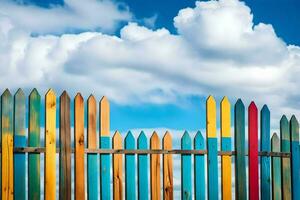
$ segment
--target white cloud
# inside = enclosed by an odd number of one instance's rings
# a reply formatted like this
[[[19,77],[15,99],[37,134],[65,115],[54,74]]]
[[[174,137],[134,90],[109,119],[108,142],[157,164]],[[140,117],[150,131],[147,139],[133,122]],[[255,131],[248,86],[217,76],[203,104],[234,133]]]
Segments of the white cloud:
[[[206,96],[210,94],[218,96],[227,95],[234,99],[241,96],[247,103],[252,99],[256,100],[259,104],[268,103],[277,118],[284,112],[300,114],[296,109],[299,104],[300,97],[298,91],[299,79],[297,75],[300,70],[300,47],[287,45],[276,34],[272,26],[261,23],[257,25],[253,25],[253,17],[250,10],[244,3],[234,0],[223,0],[219,1],[197,2],[195,8],[182,9],[174,19],[174,24],[178,31],[176,35],[172,34],[165,28],[153,30],[134,23],[130,23],[122,28],[120,37],[107,35],[99,32],[87,32],[79,34],[48,35],[32,37],[31,33],[36,30],[29,31],[21,24],[17,23],[14,17],[0,15],[0,75],[2,87],[16,88],[21,86],[28,88],[37,87],[43,90],[52,86],[59,92],[63,89],[67,89],[72,92],[81,91],[98,95],[106,95],[113,101],[124,104],[149,102],[154,103],[176,103],[180,99],[193,95]],[[20,13],[25,12],[29,7],[18,7]],[[85,22],[85,17],[73,21]]]

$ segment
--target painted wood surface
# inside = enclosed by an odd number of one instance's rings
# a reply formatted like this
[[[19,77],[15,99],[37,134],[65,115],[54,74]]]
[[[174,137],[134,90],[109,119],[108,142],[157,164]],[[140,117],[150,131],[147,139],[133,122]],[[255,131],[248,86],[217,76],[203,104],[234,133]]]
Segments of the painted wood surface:
[[[98,155],[93,153],[91,153],[87,155],[87,196],[89,200],[96,200],[98,199],[99,189],[100,188],[99,183],[99,172]],[[89,149],[98,149],[98,144],[96,128],[97,126],[97,104],[95,99],[93,95],[90,95],[87,102],[87,136],[88,140],[87,145]]]
[[[191,159],[191,155],[189,154],[182,154],[181,157],[181,199],[186,200],[191,200],[192,198],[192,172]],[[188,132],[186,130],[181,139],[181,149],[186,150],[191,150],[192,148],[192,143],[191,138]]]
[[[40,147],[40,120],[41,100],[40,95],[36,89],[33,89],[29,97],[29,112],[28,141],[28,146],[31,147]],[[31,200],[36,200],[40,199],[41,192],[40,191],[40,154],[36,154],[32,153],[34,154],[28,154],[28,199]]]
[[[13,174],[14,176],[13,169],[14,171],[13,158],[13,101],[12,96],[9,90],[6,89],[2,95],[1,98],[1,116],[2,146],[2,150],[1,154],[2,158],[2,171],[1,175],[2,181],[2,192],[1,192],[3,200],[13,200],[14,198],[14,179]]]
[[[281,165],[282,185],[282,198],[285,200],[287,200],[291,199],[291,193],[292,195],[291,188],[291,173],[290,158],[288,157],[284,158],[281,158]],[[285,115],[283,115],[280,121],[280,132],[281,138],[280,136],[281,142],[281,152],[290,153],[290,137],[289,122]]]
[[[75,199],[76,199],[80,200],[85,199],[85,179],[84,175],[85,171],[84,166],[84,102],[83,98],[79,92],[75,97],[74,104],[74,130],[75,136],[74,134],[75,153],[74,157],[75,161],[75,192]]]
[[[270,157],[266,156],[261,156],[261,166],[260,164],[261,180],[260,189],[261,195],[261,199],[270,199],[271,197],[271,185],[270,162]],[[265,104],[261,110],[261,125],[260,123],[261,133],[260,139],[261,141],[261,151],[265,151],[269,152],[271,151],[270,138],[270,112],[267,106]]]
[[[220,109],[221,118],[220,122],[221,130],[221,150],[224,151],[231,151],[231,108],[230,103],[227,97],[224,97],[221,102]],[[221,183],[222,195],[222,199],[232,199],[232,177],[231,173],[232,169],[231,164],[231,156],[225,155],[224,154],[221,158]]]
[[[163,157],[163,197],[165,200],[174,198],[173,189],[173,159],[171,154],[164,154]],[[164,136],[163,139],[163,149],[166,150],[171,150],[172,148],[172,138],[171,134],[167,131]]]
[[[160,170],[160,155],[158,154],[151,154],[150,160],[150,172],[151,190],[151,199],[154,200],[160,200],[161,198],[161,191]],[[150,141],[150,148],[154,150],[156,149],[160,149],[160,140],[158,135],[155,131],[151,136]]]
[[[272,199],[275,200],[282,200],[281,183],[281,161],[280,157],[272,157]],[[271,146],[272,152],[280,152],[280,142],[278,137],[276,133],[274,133],[271,140]]]
[[[25,131],[25,96],[22,90],[20,89],[19,88],[14,97],[14,147],[26,147],[27,145]],[[26,160],[25,153],[14,153],[14,198],[17,199],[26,199],[26,178],[25,180],[26,172],[26,167],[25,162]]]
[[[248,154],[249,166],[248,170],[249,176],[249,199],[252,200],[258,200],[259,198],[259,175],[258,166],[259,168],[258,161],[258,111],[256,106],[254,102],[251,102],[248,108],[248,145],[249,143],[248,148],[249,153]]]
[[[206,189],[205,180],[205,168],[204,163],[205,163],[204,159],[204,155],[199,155],[195,154],[194,157],[194,188],[195,200],[200,200],[205,199],[206,195],[205,194],[205,187]],[[194,149],[197,150],[205,150],[205,141],[203,136],[201,132],[199,130],[196,134],[196,135],[194,138]]]
[[[206,102],[206,120],[207,148],[207,166],[208,194],[208,198],[212,200],[218,199],[218,167],[217,150],[218,152],[217,146],[217,142],[216,121],[216,104],[215,99],[211,96],[209,96]]]
[[[119,200],[123,199],[123,175],[122,171],[123,167],[123,155],[121,154],[114,154],[113,157],[113,199],[115,200]],[[117,131],[116,131],[112,139],[112,143],[113,149],[123,149],[122,142],[122,138],[121,134]]]
[[[236,153],[235,160],[235,186],[236,184],[235,191],[236,189],[235,194],[236,195],[235,199],[247,199],[246,180],[246,172],[245,151],[245,108],[243,103],[241,99],[238,99],[238,100],[235,105],[234,116],[234,124],[235,130],[234,128],[235,142],[235,149]]]
[[[299,200],[300,198],[300,161],[299,138],[299,124],[295,116],[293,115],[290,121],[290,127],[291,147],[291,178],[292,188],[292,199],[295,200]]]
[[[53,90],[51,89],[46,93],[45,100],[45,162],[44,167],[45,165],[44,190],[44,194],[45,200],[52,200],[56,199],[56,96]]]
[[[141,200],[147,200],[149,199],[149,195],[148,172],[148,155],[146,154],[139,154],[138,157],[138,199]],[[144,132],[142,131],[139,136],[137,142],[137,148],[140,150],[144,150],[148,149],[148,145],[147,138]]]
[[[128,200],[132,200],[136,199],[135,176],[135,170],[136,172],[135,163],[135,155],[133,154],[126,154],[125,157],[125,198]],[[130,130],[127,134],[127,135],[125,138],[125,149],[130,150],[134,150],[135,148],[135,139]]]
[[[103,149],[109,149],[110,147],[110,111],[109,102],[107,98],[103,97],[100,102],[99,109],[99,118],[100,127],[99,125],[100,131],[100,148]],[[110,200],[110,192],[111,194],[110,187],[110,155],[108,154],[101,154],[100,157],[100,178],[101,182],[100,183],[101,187],[100,194],[100,199],[103,200]]]
[[[70,113],[70,98],[66,91],[64,91],[60,97],[60,112],[59,116],[60,122],[59,128],[60,132],[60,159],[59,166],[60,164],[59,171],[59,199],[62,199],[71,200],[71,145],[71,134]]]

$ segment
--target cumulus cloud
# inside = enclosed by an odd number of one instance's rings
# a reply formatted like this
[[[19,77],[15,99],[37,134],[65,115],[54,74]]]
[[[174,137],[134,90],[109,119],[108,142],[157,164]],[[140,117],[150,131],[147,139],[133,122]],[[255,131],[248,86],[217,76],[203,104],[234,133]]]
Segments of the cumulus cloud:
[[[153,30],[135,23],[130,23],[122,28],[119,36],[108,35],[100,32],[86,32],[78,34],[47,35],[32,37],[29,30],[15,21],[14,16],[0,15],[0,78],[2,87],[16,88],[20,86],[29,88],[36,87],[43,89],[53,87],[58,91],[66,89],[72,92],[84,90],[86,95],[93,92],[97,95],[107,95],[111,100],[121,104],[142,103],[176,103],[188,96],[206,96],[210,94],[218,96],[228,95],[232,98],[243,97],[247,103],[252,99],[256,100],[259,104],[268,103],[278,116],[284,112],[300,114],[295,108],[300,98],[298,90],[299,81],[300,47],[288,45],[276,35],[275,31],[271,25],[261,23],[254,25],[251,10],[244,3],[236,0],[222,0],[218,1],[197,2],[194,8],[183,8],[174,19],[174,24],[179,34],[172,34],[165,28]]]

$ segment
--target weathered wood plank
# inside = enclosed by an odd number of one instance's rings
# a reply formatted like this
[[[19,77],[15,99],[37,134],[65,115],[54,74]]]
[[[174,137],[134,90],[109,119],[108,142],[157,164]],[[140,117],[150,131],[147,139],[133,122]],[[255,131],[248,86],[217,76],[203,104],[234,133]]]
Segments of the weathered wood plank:
[[[204,155],[194,155],[194,188],[195,200],[200,200],[205,199],[205,168],[204,163],[205,163],[204,159]],[[194,149],[197,150],[205,150],[205,141],[200,131],[198,131],[194,139]]]
[[[235,105],[234,116],[234,122],[235,130],[234,128],[235,140],[235,148],[236,152],[235,161],[235,192],[236,198],[234,199],[247,199],[246,180],[246,172],[245,151],[245,108],[243,102],[239,98]]]
[[[181,199],[186,200],[191,200],[192,198],[192,178],[191,180],[192,175],[191,156],[190,154],[185,154],[181,155],[181,163],[182,167],[181,168]],[[185,132],[181,139],[181,149],[186,150],[191,150],[192,148],[192,143],[191,138],[187,131],[185,131]]]
[[[147,200],[149,199],[149,195],[148,172],[148,155],[146,154],[139,154],[138,157],[138,199],[141,200]],[[147,138],[144,132],[142,131],[139,136],[137,141],[137,148],[140,150],[146,150],[148,149],[148,145]]]
[[[221,150],[224,151],[231,151],[231,108],[230,103],[227,97],[224,97],[221,102],[220,108],[221,118],[220,122],[221,124]],[[232,178],[231,173],[232,169],[231,164],[231,156],[225,155],[224,154],[221,158],[221,176],[222,184],[221,182],[222,194],[222,199],[232,199]]]
[[[265,156],[261,156],[261,163],[260,167],[261,173],[261,191],[260,189],[261,195],[261,199],[270,199],[271,197],[271,184],[270,163],[270,157]],[[265,104],[261,110],[261,126],[260,124],[261,132],[261,138],[260,136],[261,144],[261,151],[265,151],[269,152],[271,151],[270,138],[270,112],[267,106]]]
[[[31,147],[40,147],[40,122],[41,98],[37,90],[33,89],[29,97],[29,125],[28,146]],[[28,199],[31,200],[36,200],[40,199],[40,154],[30,154],[29,152],[28,157]]]
[[[172,199],[174,198],[173,191],[173,160],[172,155],[163,155],[163,199],[168,200],[168,199]],[[164,136],[163,139],[163,149],[170,150],[172,149],[172,138],[171,134],[167,131]]]
[[[218,171],[217,150],[217,142],[216,121],[216,104],[215,99],[211,96],[209,96],[206,102],[206,111],[207,109],[206,115],[207,145],[207,170],[208,176],[207,174],[208,186],[208,198],[213,200],[218,199]]]
[[[282,200],[281,183],[281,159],[278,157],[272,157],[272,199],[275,200]],[[280,152],[280,142],[278,137],[276,133],[274,133],[271,140],[272,152]]]
[[[44,166],[45,166],[44,188],[44,192],[45,200],[52,200],[56,199],[56,96],[53,90],[51,89],[46,93],[45,100],[45,162]]]
[[[254,102],[251,102],[251,103],[248,108],[248,138],[249,144],[248,148],[249,154],[248,160],[249,158],[249,166],[248,170],[249,174],[249,199],[254,200],[258,200],[259,198],[259,175],[258,166],[259,168],[258,161],[258,111],[256,106]]]
[[[14,173],[13,172],[14,168],[13,159],[13,103],[12,96],[9,90],[7,88],[2,95],[1,98],[1,117],[2,145],[2,154],[1,152],[2,160],[2,199],[9,200],[13,200],[14,198],[14,181],[13,177]]]
[[[151,160],[150,170],[151,188],[151,199],[154,200],[159,200],[161,199],[160,188],[161,190],[160,173],[160,155],[158,154],[151,154],[150,160]],[[160,149],[160,140],[158,135],[155,131],[151,136],[150,141],[150,148],[153,149]]]
[[[74,134],[75,154],[74,156],[75,160],[75,199],[76,199],[80,200],[85,199],[85,179],[84,175],[85,171],[84,166],[84,102],[83,98],[79,92],[75,97],[74,106],[74,130],[75,136]]]
[[[22,90],[20,89],[19,88],[14,97],[14,147],[26,147],[26,143],[25,126],[25,96]],[[26,173],[26,169],[25,160],[26,160],[25,153],[15,153],[14,156],[14,198],[17,199],[26,199],[26,181],[25,177]]]
[[[289,157],[281,158],[281,166],[282,186],[282,196],[283,200],[290,200],[291,198],[292,193],[291,190],[291,172],[290,159]],[[285,115],[283,115],[280,121],[280,132],[281,138],[280,136],[281,142],[281,152],[290,153],[290,135],[289,124],[288,120]]]
[[[125,156],[125,199],[129,199],[132,200],[136,199],[135,179],[135,155],[133,154],[128,154],[126,155]],[[131,150],[135,149],[135,139],[130,130],[127,134],[127,135],[125,138],[125,149]]]
[[[123,175],[122,171],[123,165],[123,155],[121,154],[114,154],[113,157],[113,199],[116,200],[122,200],[123,198]],[[112,139],[113,142],[112,143],[113,149],[122,149],[122,138],[121,134],[117,131],[116,131]]]
[[[70,98],[66,91],[64,91],[60,97],[60,124],[59,128],[60,132],[60,160],[59,165],[60,163],[59,172],[59,199],[62,199],[71,200],[71,134],[70,113]]]

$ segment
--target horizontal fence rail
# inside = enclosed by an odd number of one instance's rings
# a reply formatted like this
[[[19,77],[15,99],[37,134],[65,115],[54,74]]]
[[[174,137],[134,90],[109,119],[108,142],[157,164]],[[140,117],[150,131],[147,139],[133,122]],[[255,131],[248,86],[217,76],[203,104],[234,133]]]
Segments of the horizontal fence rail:
[[[137,137],[130,131],[124,136],[117,131],[111,137],[110,122],[110,108],[108,99],[104,96],[98,103],[92,94],[86,100],[79,92],[72,101],[65,90],[59,98],[51,88],[43,99],[35,88],[27,98],[23,91],[19,89],[14,96],[6,89],[1,96],[1,122],[0,175],[1,199],[70,199],[100,199],[107,200],[112,199],[147,199],[176,199],[180,197],[185,200],[194,199],[274,199],[300,199],[300,168],[299,123],[294,115],[289,121],[284,114],[279,123],[279,133],[271,134],[270,125],[270,111],[265,104],[260,111],[252,101],[247,109],[240,98],[232,107],[228,98],[224,97],[220,103],[220,131],[217,126],[217,103],[213,97],[209,96],[206,103],[206,131],[204,135],[199,131],[193,136],[186,131],[182,135],[180,142],[180,148],[173,148],[174,142],[173,134],[167,130],[163,138],[155,132],[149,137],[142,131]],[[175,186],[174,177],[179,175],[175,173],[180,173],[180,196],[175,196]],[[180,171],[174,172],[175,161],[180,163]],[[44,162],[44,173],[41,172],[41,157]],[[174,160],[175,154],[181,157],[180,161]],[[231,106],[235,112],[231,115]],[[45,144],[41,146],[42,137]],[[44,127],[43,137],[41,131]]]

